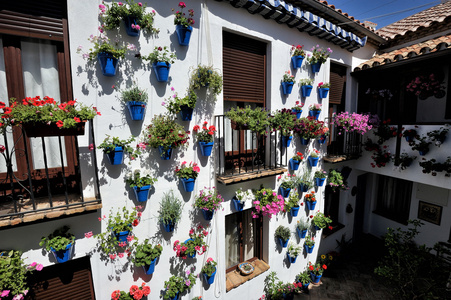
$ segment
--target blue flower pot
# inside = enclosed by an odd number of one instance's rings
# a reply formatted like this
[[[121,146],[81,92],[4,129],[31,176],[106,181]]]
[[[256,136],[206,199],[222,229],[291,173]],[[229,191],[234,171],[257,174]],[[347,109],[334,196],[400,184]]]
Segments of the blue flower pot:
[[[294,257],[290,256],[290,255],[287,251],[287,257],[290,263],[295,263],[297,258],[298,257]]]
[[[119,243],[123,242],[128,243],[127,238],[129,235],[130,231],[128,229],[127,231],[117,232],[119,233],[115,232],[114,233],[114,234]]]
[[[140,188],[136,186],[133,187],[133,188],[137,201],[142,202],[143,202],[147,201],[151,186],[152,185],[147,185]]]
[[[303,282],[302,284],[302,289],[307,290],[310,283],[309,282],[305,284]]]
[[[308,139],[306,139],[302,137],[300,138],[301,140],[301,144],[304,145],[308,145],[310,141],[309,137]]]
[[[282,248],[286,248],[288,244],[289,239],[285,240],[281,239],[283,238],[278,238],[278,241],[280,245]]]
[[[175,293],[177,294],[173,297],[169,297],[170,300],[179,300],[179,293]]]
[[[312,64],[311,65],[312,73],[317,73],[319,72],[321,67],[321,63],[319,61],[318,63]]]
[[[283,134],[281,138],[282,146],[285,147],[289,147],[291,143],[292,137],[293,136],[283,136]]]
[[[135,101],[130,101],[126,103],[132,120],[135,121],[139,121],[143,120],[146,110],[146,104],[145,102]]]
[[[301,68],[303,60],[304,60],[304,56],[299,55],[297,56],[292,56],[291,59],[292,65],[294,70],[295,69]]]
[[[316,185],[319,186],[323,186],[324,182],[325,182],[326,178],[315,178],[316,182]]]
[[[193,28],[192,26],[185,27],[184,25],[176,25],[176,32],[178,39],[179,45],[184,46],[188,46],[189,44],[191,35]]]
[[[323,135],[318,139],[318,143],[321,144],[325,144],[327,140],[327,137],[324,135]]]
[[[174,226],[173,222],[170,221],[169,223],[163,223],[163,226],[166,232],[173,232],[174,230]]]
[[[192,120],[193,108],[191,108],[186,105],[184,105],[180,106],[181,110],[180,109],[180,114],[182,121],[190,121]]]
[[[320,279],[321,279],[322,275],[315,275],[314,273],[310,273],[310,276],[313,283],[319,283]]]
[[[291,170],[297,170],[299,169],[300,161],[296,160],[293,160],[292,157],[289,161],[289,163]]]
[[[212,219],[214,215],[214,211],[208,211],[203,209],[201,210],[205,220],[209,221],[212,220]]]
[[[203,273],[203,277],[204,277],[206,283],[211,284],[214,282],[216,271],[216,267],[215,270],[212,274],[211,276],[205,275],[207,274]]]
[[[307,233],[307,229],[301,230],[300,231],[297,227],[296,230],[296,231],[299,238],[305,238]]]
[[[138,30],[134,28],[132,28],[132,24],[134,25],[138,25],[136,19],[137,18],[132,16],[128,16],[124,18],[125,27],[127,35],[135,37],[139,36],[140,30]]]
[[[315,230],[318,231],[322,229],[316,225],[314,225]]]
[[[170,148],[166,150],[165,150],[163,146],[159,146],[158,149],[159,149],[160,157],[163,160],[169,160],[171,157],[172,152],[172,148]]]
[[[304,246],[306,253],[310,253],[309,254],[313,252],[314,245],[310,247],[306,245],[304,245]]]
[[[307,185],[300,183],[299,188],[301,192],[307,192],[309,189]]]
[[[313,86],[311,85],[305,85],[301,86],[301,92],[303,97],[309,97],[311,94],[311,90],[312,92]]]
[[[164,62],[159,62],[151,64],[156,75],[157,81],[160,82],[167,82],[168,80],[171,64],[167,64]]]
[[[105,153],[107,157],[107,158],[111,165],[119,165],[123,163],[124,157],[123,147],[122,147],[118,146],[120,147],[115,147],[114,151],[110,151],[109,153]]]
[[[412,136],[405,136],[405,140],[410,143],[411,142],[413,142],[414,137]]]
[[[282,87],[282,90],[284,95],[286,95],[291,94],[294,83],[295,82],[283,82],[281,83]]]
[[[309,116],[312,117],[314,117],[316,121],[317,119],[318,121],[319,116],[321,112],[320,110],[314,110],[316,111],[310,110],[309,112]]]
[[[296,114],[296,118],[299,119],[300,119],[302,114],[302,110],[298,110],[292,109],[292,112]]]
[[[118,62],[118,59],[114,57],[111,53],[104,52],[100,52],[97,56],[102,72],[104,76],[112,77],[116,75],[117,66]]]
[[[185,191],[186,192],[192,192],[194,189],[195,180],[194,178],[190,178],[186,179],[187,178],[181,178],[182,184]]]
[[[215,142],[199,142],[199,144],[201,151],[202,156],[211,156],[212,151],[214,143]]]
[[[69,243],[64,250],[60,250],[56,251],[55,249],[51,248],[51,250],[53,253],[58,263],[63,263],[67,261],[71,258],[73,243]]]
[[[329,88],[319,88],[318,90],[318,94],[321,99],[327,98],[328,92],[329,92]]]
[[[287,198],[289,196],[291,189],[292,188],[287,188],[279,187],[279,193],[282,197]]]
[[[421,156],[425,156],[429,151],[429,149],[428,149],[424,151],[419,151],[419,155]]]
[[[146,266],[143,266],[144,270],[146,275],[150,275],[154,273],[156,262],[157,258],[156,258],[151,261],[150,265]]]
[[[306,205],[309,210],[314,210],[316,205],[317,201],[306,201]]]
[[[244,207],[244,202],[243,204],[234,196],[232,199],[233,204],[236,211],[242,211]]]
[[[313,157],[309,156],[308,159],[309,163],[311,167],[315,167],[317,166],[319,161],[319,157]]]
[[[300,209],[300,207],[298,206],[296,207],[292,207],[290,211],[291,215],[294,217],[296,217],[297,216]]]

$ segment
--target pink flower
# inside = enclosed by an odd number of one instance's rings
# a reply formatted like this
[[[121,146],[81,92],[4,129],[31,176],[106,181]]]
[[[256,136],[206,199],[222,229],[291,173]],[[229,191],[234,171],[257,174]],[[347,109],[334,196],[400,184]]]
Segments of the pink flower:
[[[42,264],[38,264],[36,267],[37,272],[38,271],[41,271],[43,269],[43,265]]]
[[[121,6],[124,4],[122,2],[118,2],[118,5]]]
[[[140,2],[137,4],[141,7],[142,7],[142,3]]]
[[[123,258],[124,257],[124,253],[118,253],[119,258]]]
[[[91,143],[88,147],[88,148],[90,151],[94,150],[94,145]]]
[[[188,276],[191,274],[190,270],[188,270],[185,272],[187,277]]]
[[[130,242],[134,239],[134,236],[129,235],[128,237],[127,235],[127,241]]]
[[[5,297],[9,295],[10,291],[11,290],[3,290],[0,296],[1,297]]]
[[[86,238],[89,238],[93,236],[93,234],[91,230],[90,232],[88,232],[84,234]]]
[[[37,262],[34,262],[30,264],[30,267],[35,267],[37,264]]]
[[[3,152],[7,149],[6,148],[4,145],[0,145],[0,153],[5,153]]]
[[[109,254],[110,259],[114,260],[116,257],[116,255],[114,254]]]

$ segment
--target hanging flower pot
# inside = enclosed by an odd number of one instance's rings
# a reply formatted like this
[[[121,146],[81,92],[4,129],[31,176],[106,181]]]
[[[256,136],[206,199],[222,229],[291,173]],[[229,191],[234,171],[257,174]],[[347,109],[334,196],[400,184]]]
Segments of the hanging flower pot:
[[[299,119],[301,118],[302,110],[300,110],[292,109],[292,112],[296,114],[296,118]]]
[[[319,186],[323,186],[324,182],[325,182],[326,178],[317,178],[316,176],[315,181],[316,179],[316,185]]]
[[[319,88],[318,90],[318,94],[321,99],[327,98],[328,92],[329,92],[329,88]]]
[[[316,205],[317,201],[306,201],[306,205],[309,210],[314,210]]]
[[[107,158],[111,165],[119,165],[123,163],[124,157],[123,147],[119,146],[117,147],[115,147],[114,151],[110,151],[109,153],[104,153],[106,154]]]
[[[315,157],[309,156],[308,159],[309,163],[311,167],[316,167],[318,165],[319,157]]]
[[[294,70],[295,69],[301,68],[303,60],[304,60],[304,56],[298,55],[296,56],[292,56],[291,59],[292,65]]]
[[[278,241],[280,245],[282,248],[286,248],[288,244],[289,239],[285,240],[281,239],[283,238],[278,237]]]
[[[323,135],[318,139],[318,143],[321,144],[325,144],[325,143],[327,139],[325,135]]]
[[[285,147],[289,147],[292,139],[292,136],[283,136],[283,134],[281,138],[282,146]]]
[[[303,290],[307,290],[310,283],[309,282],[304,284],[303,282],[302,284],[302,288]]]
[[[159,146],[158,149],[159,149],[160,157],[163,160],[169,160],[171,157],[172,151],[172,147],[168,148],[170,149],[165,150],[164,147],[165,146]]]
[[[290,211],[291,215],[293,216],[291,217],[296,217],[298,214],[300,207],[298,206],[296,207],[292,207]]]
[[[186,179],[187,178],[181,178],[182,184],[185,191],[186,192],[192,192],[194,189],[195,180],[194,178],[190,178]]]
[[[313,283],[319,283],[320,279],[321,279],[322,275],[315,275],[314,273],[310,273],[311,278]]]
[[[292,188],[287,188],[279,187],[279,193],[282,197],[287,198],[289,196],[291,189]]]
[[[234,196],[232,199],[232,201],[234,205],[235,210],[238,211],[242,211],[244,207],[244,203],[242,203]]]
[[[128,109],[132,120],[135,121],[139,121],[143,120],[146,110],[146,104],[145,102],[135,101],[128,101],[127,104]]]
[[[427,147],[425,150],[421,151],[419,149],[419,155],[421,156],[425,156],[429,151],[429,150]]]
[[[301,162],[297,160],[293,160],[292,157],[289,161],[289,163],[291,170],[298,170],[300,163]]]
[[[291,94],[294,83],[295,82],[283,82],[281,83],[282,87],[282,90],[284,95],[288,95]]]
[[[310,138],[306,138],[308,139],[301,137],[301,144],[304,145],[308,145],[310,141]]]
[[[174,230],[174,223],[171,221],[168,222],[170,223],[163,223],[163,226],[166,232],[173,232]]]
[[[290,256],[290,255],[287,251],[287,257],[290,263],[295,263],[297,258],[297,256],[294,257]]]
[[[133,187],[133,188],[137,201],[142,202],[143,202],[147,201],[151,186],[152,185],[145,185],[147,186],[143,186],[140,188],[136,186]]]
[[[306,253],[312,253],[313,251],[314,245],[310,247],[311,246],[305,245],[304,246]]]
[[[317,231],[321,230],[321,228],[316,225],[314,225],[314,229]]]
[[[320,62],[316,62],[318,63],[311,64],[312,73],[317,73],[319,72],[321,67],[321,63]]]
[[[191,258],[195,258],[196,256],[196,251],[193,251],[195,252],[191,255],[188,253],[186,253],[187,257]],[[189,241],[194,241],[194,240],[190,238],[190,239],[185,240],[184,243],[185,244]]]
[[[192,26],[185,27],[184,25],[176,25],[176,31],[178,39],[179,44],[182,46],[188,46],[189,44],[191,35],[193,28]]]
[[[305,238],[307,231],[307,229],[301,230],[298,229],[300,228],[296,228],[296,231],[299,238]]]
[[[99,52],[97,56],[102,72],[104,76],[112,77],[116,75],[117,66],[118,62],[118,59],[114,57],[111,53],[105,52]]]
[[[407,135],[406,134],[405,139],[408,143],[413,142],[414,138],[414,136]]]
[[[157,258],[156,258],[151,261],[150,265],[143,266],[144,270],[146,275],[150,275],[154,273],[156,262]]]
[[[215,270],[212,274],[211,276],[206,275],[208,274],[203,273],[204,278],[206,282],[206,283],[211,284],[213,284],[215,277],[216,271],[216,267]]]
[[[210,211],[202,209],[202,213],[204,217],[204,219],[208,221],[212,220],[212,219],[214,215],[214,211]]]
[[[212,150],[214,143],[215,142],[199,142],[199,144],[201,151],[202,156],[211,156]]]
[[[139,36],[140,31],[139,28],[140,28],[138,24],[137,25],[136,17],[134,16],[128,16],[124,18],[126,33],[130,36],[136,37]]]
[[[310,110],[309,112],[309,116],[312,117],[316,118],[314,119],[317,120],[318,120],[319,116],[321,112],[320,110]]]
[[[120,232],[114,232],[114,234],[119,243],[126,242],[124,243],[128,243],[127,238],[129,235],[130,231],[128,230]]]
[[[157,81],[160,82],[167,82],[168,80],[171,64],[164,62],[158,62],[152,64],[153,69],[156,75]]]
[[[181,104],[180,109],[181,107],[180,114],[182,121],[190,121],[192,120],[193,108],[190,107],[186,105],[182,105]]]
[[[311,90],[312,92],[313,86],[311,85],[302,85],[301,88],[301,92],[303,97],[309,97],[311,94]]]
[[[67,261],[71,258],[73,243],[71,243],[67,245],[65,249],[56,251],[55,249],[51,248],[51,250],[54,255],[54,256],[58,263],[63,263]]]
[[[307,192],[309,189],[310,188],[306,185],[302,183],[300,183],[299,188],[301,192]]]

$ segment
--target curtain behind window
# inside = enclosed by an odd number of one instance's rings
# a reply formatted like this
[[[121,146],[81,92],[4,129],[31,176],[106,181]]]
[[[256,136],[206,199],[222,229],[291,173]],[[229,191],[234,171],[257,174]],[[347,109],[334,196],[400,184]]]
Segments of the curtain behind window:
[[[377,212],[382,214],[393,220],[404,223],[408,221],[410,207],[412,186],[412,182],[400,179],[384,176],[379,176],[378,185]]]

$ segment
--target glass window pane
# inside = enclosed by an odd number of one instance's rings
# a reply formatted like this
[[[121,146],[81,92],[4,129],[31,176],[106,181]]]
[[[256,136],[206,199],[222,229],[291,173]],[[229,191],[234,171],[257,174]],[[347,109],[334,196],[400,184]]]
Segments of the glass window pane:
[[[239,233],[239,224],[238,217],[239,213],[226,216],[225,221],[225,235],[226,257],[226,269],[236,265],[240,262],[240,256]]]

